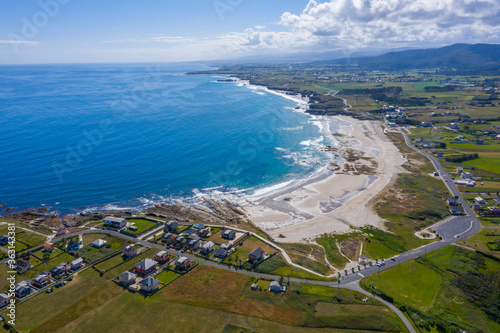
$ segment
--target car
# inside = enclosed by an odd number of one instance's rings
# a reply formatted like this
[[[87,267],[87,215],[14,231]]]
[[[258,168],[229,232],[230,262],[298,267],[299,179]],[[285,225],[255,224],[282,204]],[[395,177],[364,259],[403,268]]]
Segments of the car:
[[[66,280],[68,281],[72,281],[73,279],[73,277],[70,277]]]
[[[170,249],[170,245],[168,245],[167,244],[166,249]]]
[[[46,293],[52,293],[53,289],[52,288],[48,288],[46,291]]]
[[[54,286],[57,288],[59,288],[61,285],[59,283]]]
[[[62,285],[66,285],[67,283],[67,281],[65,281],[61,282]]]
[[[391,258],[392,261],[396,261],[396,259],[395,258]]]

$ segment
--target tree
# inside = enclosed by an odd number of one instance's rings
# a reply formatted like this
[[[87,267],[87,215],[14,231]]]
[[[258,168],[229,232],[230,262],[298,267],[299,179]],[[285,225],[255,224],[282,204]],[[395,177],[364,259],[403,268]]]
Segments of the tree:
[[[42,258],[43,261],[45,262],[49,260],[50,258],[50,253],[48,252],[44,252]]]

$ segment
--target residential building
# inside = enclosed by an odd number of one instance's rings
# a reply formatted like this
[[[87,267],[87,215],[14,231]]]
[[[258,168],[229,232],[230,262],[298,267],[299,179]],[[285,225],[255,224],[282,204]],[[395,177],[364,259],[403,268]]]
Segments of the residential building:
[[[182,270],[187,269],[190,267],[191,263],[188,259],[189,258],[183,257],[179,257],[181,258],[178,258],[175,264],[177,269]]]
[[[477,204],[471,204],[470,207],[471,208],[475,210],[481,209],[481,205]]]
[[[74,271],[78,270],[83,267],[83,263],[84,264],[83,258],[78,258],[70,262],[70,267],[72,271]]]
[[[30,269],[33,268],[33,264],[32,266],[29,261],[25,260],[18,260],[16,263],[16,267],[15,269],[18,274],[23,274]]]
[[[54,244],[50,242],[43,244],[43,251],[49,252],[53,252],[55,250],[54,245]]]
[[[54,278],[61,277],[65,275],[67,271],[67,266],[69,265],[65,262],[59,264],[58,265],[51,269],[50,273]]]
[[[4,246],[8,244],[9,242],[9,237],[6,235],[1,235],[0,238],[0,246]]]
[[[131,245],[126,245],[123,249],[123,255],[130,258],[135,256],[138,254],[138,250],[135,246],[134,244],[129,244]]]
[[[233,243],[225,243],[221,245],[220,248],[224,250],[229,251],[230,248],[231,250],[232,244]]]
[[[147,293],[150,293],[159,289],[159,281],[156,279],[150,276],[139,282],[139,283],[141,291],[143,291]]]
[[[51,281],[51,277],[49,273],[47,272],[41,272],[33,279],[32,280],[31,284],[36,287],[38,288],[42,288],[49,284]]]
[[[450,123],[449,126],[450,129],[459,129],[459,124],[455,123]]]
[[[157,267],[157,263],[156,261],[149,258],[147,258],[142,260],[133,267],[138,274],[145,275],[149,274],[155,271]]]
[[[436,156],[439,157],[444,157],[444,153],[442,152],[436,152]]]
[[[228,254],[227,250],[225,250],[221,248],[218,248],[214,250],[214,256],[218,258],[225,258]]]
[[[462,179],[466,179],[471,180],[473,179],[473,173],[471,172],[462,172],[461,177]]]
[[[200,248],[200,240],[196,239],[192,239],[194,240],[190,240],[188,244],[189,248],[193,250],[196,250]]]
[[[177,230],[178,226],[178,224],[174,221],[168,221],[165,225],[165,232],[173,232]]]
[[[196,224],[192,226],[192,228],[198,230],[198,231],[202,229],[204,226],[203,224]]]
[[[226,229],[222,231],[221,237],[228,240],[234,240],[235,238],[235,234],[234,230],[228,229]]]
[[[164,233],[162,236],[162,240],[163,242],[167,242],[175,240],[176,236],[171,233]]]
[[[104,226],[109,227],[121,229],[121,228],[125,227],[127,223],[125,218],[120,218],[109,216],[107,216],[104,220]]]
[[[56,234],[56,237],[59,237],[69,234],[69,232],[66,228],[62,228],[58,230]]]
[[[462,167],[457,167],[456,170],[457,173],[462,173],[464,170],[464,168]]]
[[[209,234],[209,229],[207,228],[202,228],[204,229],[200,229],[197,233],[200,237],[207,237]]]
[[[118,278],[118,282],[123,285],[125,285],[127,286],[135,283],[137,276],[136,274],[129,271],[125,271],[125,272],[119,275]]]
[[[3,307],[9,304],[11,299],[8,295],[4,293],[0,293],[0,307]]]
[[[104,247],[107,243],[107,241],[102,239],[98,239],[93,242],[92,241],[92,246],[96,248],[100,248]]]
[[[161,264],[164,264],[170,260],[170,255],[168,252],[164,251],[160,251],[155,254],[154,260]]]
[[[29,280],[25,280],[16,284],[15,289],[15,295],[18,299],[26,296],[30,294],[32,289],[31,286],[31,281]]]
[[[499,215],[500,213],[500,208],[498,207],[488,207],[489,212],[493,213],[491,214]]]
[[[486,204],[486,201],[481,197],[479,196],[475,198],[474,201],[478,204],[483,205],[481,204]]]
[[[214,250],[214,246],[215,244],[211,241],[207,241],[201,246],[200,251],[204,253],[209,253],[213,251]]]
[[[457,205],[457,200],[454,198],[448,198],[447,201],[448,205],[453,206]]]
[[[500,204],[500,197],[498,197],[492,200],[497,204]]]
[[[452,214],[463,214],[463,208],[460,206],[450,206],[450,210]]]
[[[76,251],[80,249],[82,245],[82,242],[78,240],[70,240],[70,242],[68,243],[66,248],[68,252],[72,252]]]
[[[272,281],[270,284],[270,286],[269,291],[274,292],[281,292],[281,286],[279,282],[277,281]]]
[[[187,241],[184,237],[180,236],[176,238],[175,237],[175,242],[180,245],[184,245]]]
[[[265,253],[263,249],[259,247],[250,252],[248,256],[248,260],[252,262],[253,261],[259,260],[263,258]]]

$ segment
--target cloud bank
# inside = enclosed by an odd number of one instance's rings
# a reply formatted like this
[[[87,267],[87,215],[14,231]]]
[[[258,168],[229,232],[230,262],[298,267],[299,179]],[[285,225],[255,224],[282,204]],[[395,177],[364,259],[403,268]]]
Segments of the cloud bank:
[[[355,47],[379,45],[388,46],[406,45],[425,42],[430,44],[460,42],[498,42],[500,34],[500,1],[496,0],[332,0],[328,2],[321,3],[311,0],[301,14],[293,14],[286,11],[281,17],[280,24],[289,28],[295,33],[316,37],[324,42]]]

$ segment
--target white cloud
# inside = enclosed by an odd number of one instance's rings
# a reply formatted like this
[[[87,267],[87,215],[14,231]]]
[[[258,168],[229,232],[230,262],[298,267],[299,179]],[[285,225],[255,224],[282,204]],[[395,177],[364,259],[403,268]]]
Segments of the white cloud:
[[[301,14],[294,14],[286,12],[282,15],[280,23],[295,32],[318,37],[324,42],[349,47],[376,45],[392,46],[416,42],[421,43],[448,43],[464,41],[485,41],[496,39],[500,34],[500,1],[496,0],[332,0],[328,2],[321,3],[311,0]]]
[[[255,29],[260,30],[262,30],[266,28],[266,26],[261,25],[257,25],[256,24]]]
[[[40,43],[36,41],[20,40],[0,40],[0,45],[17,45],[30,46],[34,46],[39,44]]]

